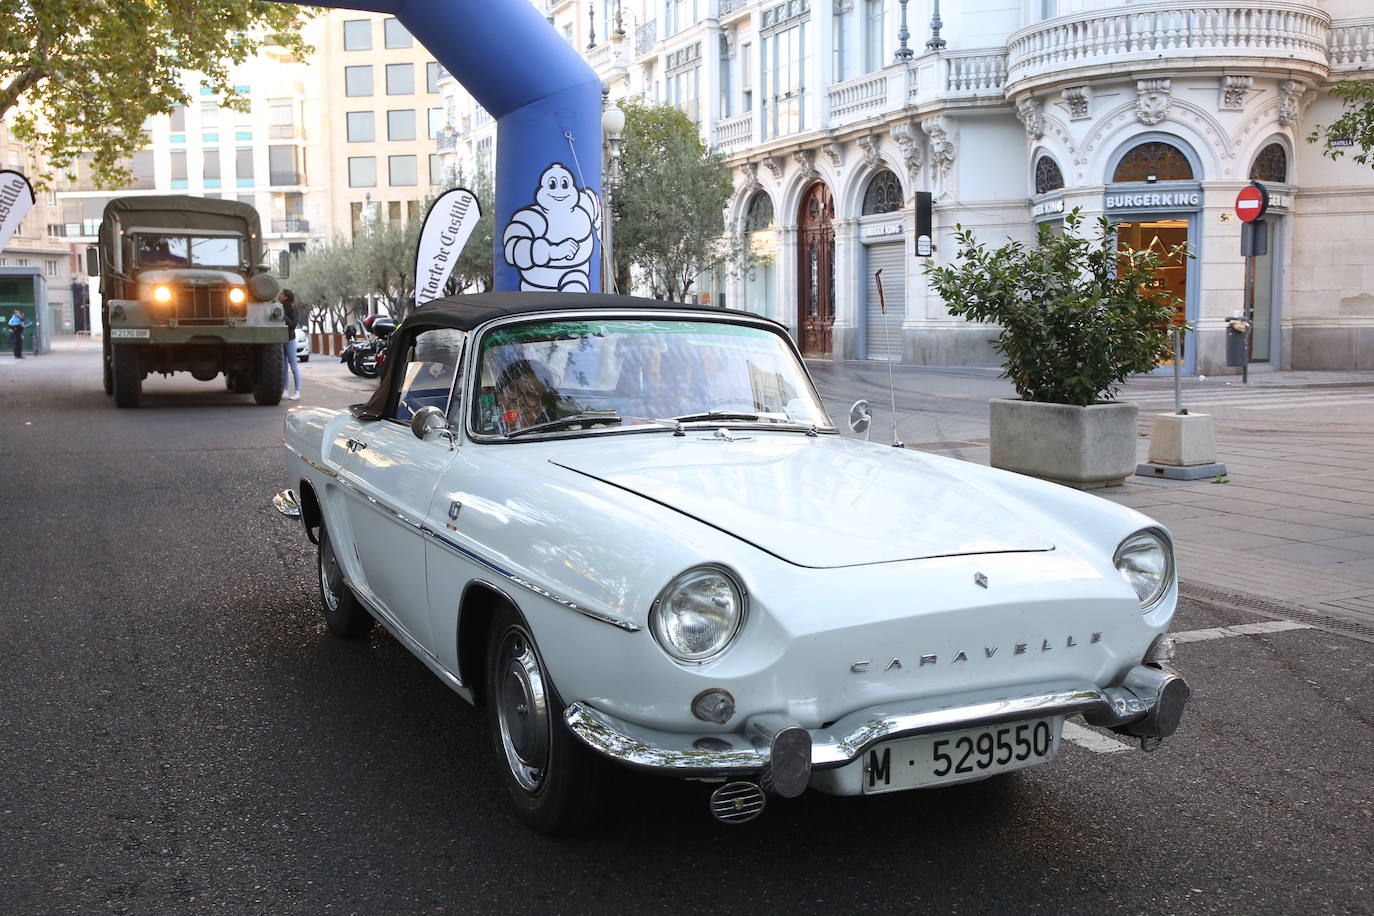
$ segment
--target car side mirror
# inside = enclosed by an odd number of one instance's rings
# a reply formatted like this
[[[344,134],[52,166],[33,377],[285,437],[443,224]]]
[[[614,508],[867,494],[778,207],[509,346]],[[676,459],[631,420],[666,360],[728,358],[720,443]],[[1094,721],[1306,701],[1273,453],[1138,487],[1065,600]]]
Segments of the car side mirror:
[[[850,430],[856,434],[866,433],[872,422],[871,404],[865,400],[859,400],[852,405],[849,413],[848,422]]]
[[[286,251],[282,251],[278,253],[277,276],[281,279],[288,279],[290,271],[290,254]]]
[[[439,431],[448,438],[451,448],[455,447],[452,431],[448,429],[447,419],[443,410],[434,406],[425,406],[416,411],[411,420],[411,427],[413,434],[420,440],[425,440],[430,432]]]
[[[85,267],[87,275],[91,277],[95,277],[99,275],[99,260],[97,247],[93,246],[87,246],[85,254]]]

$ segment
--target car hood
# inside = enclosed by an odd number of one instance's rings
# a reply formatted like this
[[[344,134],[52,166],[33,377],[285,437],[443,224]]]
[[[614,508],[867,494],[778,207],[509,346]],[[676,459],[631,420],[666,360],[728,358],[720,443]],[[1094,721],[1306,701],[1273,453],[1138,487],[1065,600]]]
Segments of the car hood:
[[[628,438],[607,437],[595,447],[559,454],[552,463],[657,502],[741,539],[797,566],[824,568],[974,554],[1053,550],[1055,543],[1020,514],[1013,497],[968,482],[937,466],[937,462],[918,452],[886,448],[832,436],[767,433],[747,434],[736,430],[732,441],[703,434],[669,440],[673,446],[636,449]]]

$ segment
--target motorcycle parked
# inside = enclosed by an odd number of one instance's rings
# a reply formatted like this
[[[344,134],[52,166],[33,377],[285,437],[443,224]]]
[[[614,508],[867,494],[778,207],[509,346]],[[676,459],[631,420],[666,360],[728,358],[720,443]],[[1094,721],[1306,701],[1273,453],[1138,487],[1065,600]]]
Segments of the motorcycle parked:
[[[396,325],[395,321],[384,316],[372,315],[362,320],[364,335],[360,336],[350,327],[344,331],[348,344],[340,354],[340,361],[346,363],[351,372],[363,378],[375,378],[380,375],[384,363],[387,342]]]

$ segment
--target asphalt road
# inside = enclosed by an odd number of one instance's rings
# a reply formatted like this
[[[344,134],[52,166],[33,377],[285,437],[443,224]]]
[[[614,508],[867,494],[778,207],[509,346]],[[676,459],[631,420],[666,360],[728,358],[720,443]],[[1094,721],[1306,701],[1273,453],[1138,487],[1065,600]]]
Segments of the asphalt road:
[[[977,784],[863,800],[811,794],[772,803],[758,822],[737,828],[715,824],[706,812],[706,788],[626,776],[601,833],[571,840],[532,836],[507,812],[482,719],[379,628],[363,643],[327,637],[318,611],[312,545],[267,505],[284,478],[281,413],[184,375],[146,382],[145,408],[119,412],[101,392],[95,351],[0,363],[0,453],[6,486],[0,502],[0,553],[5,565],[0,703],[0,911],[19,914],[74,913],[794,912],[1370,912],[1374,774],[1374,645],[1311,629],[1207,640],[1182,645],[1180,662],[1196,691],[1182,730],[1155,753],[1102,753],[1068,741],[1051,765]],[[330,359],[306,365],[306,403],[344,406],[366,390]],[[1187,602],[1174,629],[1187,631],[1260,619]]]

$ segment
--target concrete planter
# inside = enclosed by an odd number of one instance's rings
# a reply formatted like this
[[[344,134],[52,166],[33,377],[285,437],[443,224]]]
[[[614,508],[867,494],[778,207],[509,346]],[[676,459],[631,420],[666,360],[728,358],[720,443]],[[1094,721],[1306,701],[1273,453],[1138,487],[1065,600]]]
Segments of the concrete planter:
[[[990,403],[990,464],[995,467],[1041,478],[1081,489],[1089,489],[1119,485],[1136,470],[1137,407],[1134,403],[1110,402],[1084,407],[1063,404],[1031,402],[1018,399],[992,399]]]

